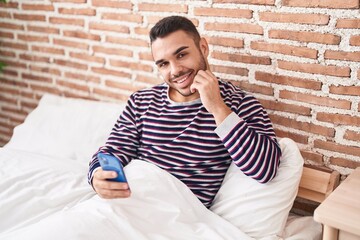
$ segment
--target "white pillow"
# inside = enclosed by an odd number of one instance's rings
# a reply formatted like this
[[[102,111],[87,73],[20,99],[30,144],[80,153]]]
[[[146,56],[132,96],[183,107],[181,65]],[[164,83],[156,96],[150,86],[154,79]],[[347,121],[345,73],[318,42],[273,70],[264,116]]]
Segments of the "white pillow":
[[[282,155],[277,175],[273,180],[265,184],[261,184],[249,177],[245,176],[232,162],[220,189],[214,200],[211,210],[224,218],[252,237],[258,239],[265,237],[281,236],[290,210],[296,197],[303,167],[303,159],[295,142],[288,138],[282,138],[279,142],[282,151]]]
[[[107,103],[81,99],[69,98],[46,94],[41,99],[38,106],[28,115],[23,124],[17,126],[11,139],[5,147],[54,156],[70,159],[85,161],[89,161],[94,153],[105,143],[116,120],[124,108],[125,103],[116,104],[112,103]]]

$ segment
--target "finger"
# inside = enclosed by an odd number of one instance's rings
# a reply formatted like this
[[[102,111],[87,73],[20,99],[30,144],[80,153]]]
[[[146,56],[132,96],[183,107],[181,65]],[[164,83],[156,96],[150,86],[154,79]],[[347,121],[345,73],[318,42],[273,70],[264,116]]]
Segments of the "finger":
[[[129,189],[129,185],[127,183],[119,182],[104,180],[95,180],[94,184],[93,182],[94,188],[99,189],[117,190],[125,190]]]
[[[101,179],[110,179],[115,178],[117,177],[117,173],[114,171],[105,171],[101,169],[99,169],[99,170],[95,172],[94,177],[94,178]]]
[[[98,192],[99,196],[106,199],[121,198],[125,198],[130,197],[131,193],[130,190],[111,190],[103,189]]]

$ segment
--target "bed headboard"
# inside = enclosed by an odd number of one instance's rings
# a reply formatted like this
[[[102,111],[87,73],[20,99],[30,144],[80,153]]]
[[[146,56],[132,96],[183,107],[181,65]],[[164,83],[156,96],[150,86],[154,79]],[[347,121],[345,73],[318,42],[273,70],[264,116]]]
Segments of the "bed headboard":
[[[337,171],[334,171],[327,169],[316,167],[309,165],[304,166],[299,188],[297,196],[302,198],[320,203],[339,185],[340,175]]]
[[[309,165],[304,165],[302,175],[300,182],[296,200],[291,211],[298,214],[303,215],[312,215],[317,206],[339,185],[340,181],[340,176],[339,172],[329,169],[321,167]]]

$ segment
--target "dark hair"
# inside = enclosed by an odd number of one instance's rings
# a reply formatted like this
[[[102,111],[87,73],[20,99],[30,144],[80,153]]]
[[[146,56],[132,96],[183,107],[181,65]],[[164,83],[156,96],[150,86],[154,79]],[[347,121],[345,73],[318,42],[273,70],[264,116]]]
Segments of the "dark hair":
[[[192,36],[196,44],[198,44],[200,40],[200,36],[194,24],[188,19],[184,17],[180,16],[170,16],[162,19],[156,23],[154,27],[150,30],[150,43],[152,44],[157,38],[161,38],[165,37],[169,34],[179,30],[183,30],[184,31],[188,34]]]

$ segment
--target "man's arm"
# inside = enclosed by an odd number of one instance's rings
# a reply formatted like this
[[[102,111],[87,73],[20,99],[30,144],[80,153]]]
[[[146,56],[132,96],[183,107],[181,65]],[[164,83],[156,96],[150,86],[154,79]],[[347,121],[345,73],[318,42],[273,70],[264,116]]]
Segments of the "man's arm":
[[[228,150],[233,160],[242,172],[260,182],[264,183],[270,181],[276,174],[281,154],[281,150],[277,142],[275,134],[270,120],[266,112],[258,101],[253,97],[249,95],[245,95],[239,106],[227,106],[221,96],[218,81],[211,71],[208,70],[204,71],[200,70],[195,78],[191,88],[192,91],[198,91],[203,104],[208,111],[213,114],[215,120],[218,127],[215,131],[221,139]]]
[[[112,154],[118,158],[123,166],[127,165],[136,155],[138,143],[138,132],[135,123],[135,118],[134,101],[133,96],[131,96],[127,105],[115,124],[105,145],[100,148],[94,155],[89,165],[88,180],[89,184],[91,184],[96,192],[103,198],[113,198],[126,197],[130,195],[130,192],[126,183],[112,182],[105,180],[114,177],[115,172],[109,171],[103,171],[100,166],[99,160],[97,158],[97,154],[99,152]]]

